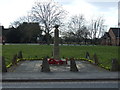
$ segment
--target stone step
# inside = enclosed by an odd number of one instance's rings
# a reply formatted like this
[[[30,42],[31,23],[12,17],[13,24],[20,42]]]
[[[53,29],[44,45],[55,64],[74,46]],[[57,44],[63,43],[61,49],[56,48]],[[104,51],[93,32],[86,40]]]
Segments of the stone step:
[[[92,73],[82,72],[83,73],[79,72],[67,72],[67,74],[63,72],[61,73],[62,72],[52,73],[53,72],[45,73],[42,72],[38,73],[3,73],[2,77],[3,81],[11,81],[9,80],[14,81],[45,81],[49,80],[47,81],[53,81],[51,80],[56,81],[54,80],[59,81],[65,80],[63,81],[69,81],[73,80],[74,81],[89,80],[118,80],[118,78],[120,79],[120,77],[118,77],[118,73],[119,72],[111,72],[107,73],[109,72],[104,73],[106,72],[102,73],[104,72],[99,73],[101,72],[97,73],[96,72]]]
[[[25,90],[27,89],[32,90],[30,89],[34,90],[38,89],[39,90],[46,90],[47,87],[49,90],[50,90],[51,87],[51,90],[57,89],[55,90],[61,90],[61,88],[64,88],[66,90],[71,90],[71,88],[73,88],[72,90],[76,90],[77,87],[77,90],[85,90],[82,88],[95,88],[95,89],[96,90],[96,88],[102,88],[106,88],[105,90],[112,90],[107,88],[117,88],[118,88],[118,82],[116,81],[84,81],[80,82],[3,82],[2,86],[4,86],[2,87],[6,89],[5,90],[16,90],[16,89],[20,90],[24,90],[25,87]],[[112,89],[115,90],[117,89]],[[45,88],[43,89],[41,88]],[[3,90],[5,89],[1,89]],[[83,89],[80,89],[81,88]]]

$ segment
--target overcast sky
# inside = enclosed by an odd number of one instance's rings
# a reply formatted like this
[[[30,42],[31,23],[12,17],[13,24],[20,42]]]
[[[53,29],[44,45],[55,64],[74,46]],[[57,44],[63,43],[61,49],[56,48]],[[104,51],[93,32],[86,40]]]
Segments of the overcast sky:
[[[97,17],[102,16],[103,16],[105,20],[105,24],[108,25],[108,29],[110,27],[114,27],[118,25],[118,1],[120,0],[53,0],[59,2],[63,7],[65,10],[69,12],[69,16],[76,15],[74,14],[80,15],[78,14],[83,14],[87,20],[89,20],[94,17],[99,16]],[[0,24],[4,26],[5,28],[9,27],[10,23],[18,19],[19,17],[24,16],[31,10],[31,8],[36,0],[0,0]]]

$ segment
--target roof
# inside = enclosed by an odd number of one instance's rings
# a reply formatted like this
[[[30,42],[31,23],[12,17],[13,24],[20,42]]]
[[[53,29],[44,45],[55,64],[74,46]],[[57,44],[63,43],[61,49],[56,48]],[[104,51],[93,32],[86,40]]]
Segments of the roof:
[[[109,37],[110,37],[109,33],[107,32],[106,31],[102,38],[105,39]]]
[[[120,28],[110,28],[116,37],[120,37]]]

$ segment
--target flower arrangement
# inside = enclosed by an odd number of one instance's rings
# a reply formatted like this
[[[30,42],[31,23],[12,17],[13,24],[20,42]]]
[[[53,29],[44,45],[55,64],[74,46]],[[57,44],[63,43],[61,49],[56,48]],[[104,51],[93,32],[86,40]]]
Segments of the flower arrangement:
[[[12,65],[12,63],[11,63],[6,66],[8,68],[10,68]]]

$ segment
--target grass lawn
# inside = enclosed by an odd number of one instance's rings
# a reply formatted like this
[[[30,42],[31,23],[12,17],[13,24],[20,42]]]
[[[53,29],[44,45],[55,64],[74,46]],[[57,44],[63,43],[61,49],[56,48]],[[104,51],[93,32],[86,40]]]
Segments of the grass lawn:
[[[88,51],[90,53],[91,59],[94,54],[95,53],[96,53],[99,59],[99,62],[106,66],[110,66],[111,64],[111,59],[114,58],[118,58],[118,48],[120,47],[112,46],[60,46],[60,56],[63,57],[71,57],[80,58],[84,58],[85,56],[86,51]],[[50,56],[51,58],[52,52],[52,47],[54,46],[42,45],[5,45],[3,46],[2,47],[2,53],[5,58],[6,58],[6,63],[7,65],[11,62],[13,55],[19,52],[20,51],[24,52],[23,53],[23,57],[26,58],[34,58],[36,57],[41,58],[45,56]]]

